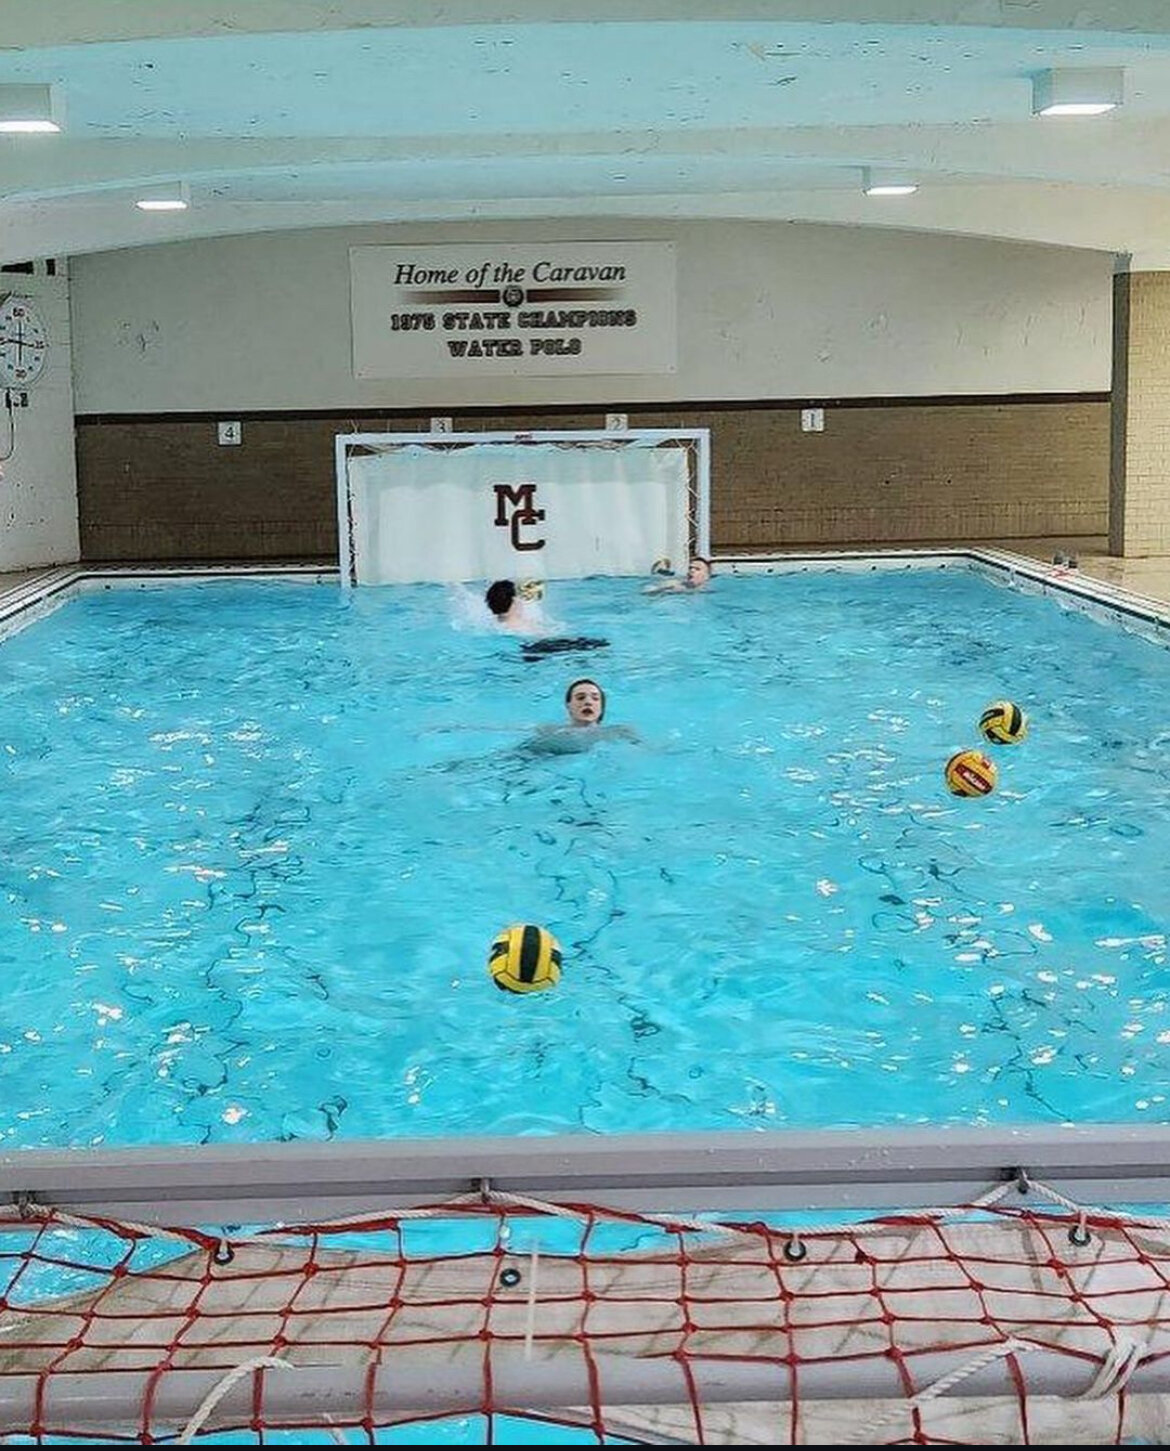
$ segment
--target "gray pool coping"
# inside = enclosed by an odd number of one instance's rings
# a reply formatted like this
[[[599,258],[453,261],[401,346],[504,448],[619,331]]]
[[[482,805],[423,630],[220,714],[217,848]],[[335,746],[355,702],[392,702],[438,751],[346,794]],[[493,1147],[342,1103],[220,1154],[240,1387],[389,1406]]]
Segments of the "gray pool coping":
[[[1041,593],[1164,643],[1170,643],[1170,604],[1079,572],[999,549],[974,547],[914,548],[875,550],[819,550],[770,554],[727,552],[714,557],[716,572],[782,574],[820,572],[890,572],[909,569],[966,568],[1032,593]],[[338,567],[316,563],[64,565],[29,574],[0,589],[0,639],[47,614],[80,593],[101,589],[158,587],[200,581],[251,579],[331,583],[341,580]]]

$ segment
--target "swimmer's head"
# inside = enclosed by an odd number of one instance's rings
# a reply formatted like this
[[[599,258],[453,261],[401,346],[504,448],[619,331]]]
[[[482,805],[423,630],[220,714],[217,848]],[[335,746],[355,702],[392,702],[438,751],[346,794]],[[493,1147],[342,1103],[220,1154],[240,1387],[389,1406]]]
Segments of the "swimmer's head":
[[[565,701],[570,719],[574,725],[588,725],[598,723],[603,719],[606,705],[605,693],[596,682],[588,678],[583,678],[573,681],[566,690]]]
[[[515,602],[517,590],[514,581],[503,579],[492,583],[485,592],[485,602],[490,612],[498,618],[506,616]]]
[[[710,560],[702,556],[694,555],[690,560],[688,567],[686,579],[686,587],[692,589],[701,588],[708,583],[712,575],[712,568]]]

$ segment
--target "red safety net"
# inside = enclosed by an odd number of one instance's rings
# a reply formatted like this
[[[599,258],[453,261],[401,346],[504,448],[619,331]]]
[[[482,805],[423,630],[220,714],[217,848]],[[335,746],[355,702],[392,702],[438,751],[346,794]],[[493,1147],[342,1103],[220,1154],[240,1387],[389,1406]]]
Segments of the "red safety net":
[[[46,1443],[77,1436],[148,1444],[235,1428],[260,1443],[309,1427],[342,1444],[385,1443],[394,1425],[425,1441],[429,1423],[459,1417],[468,1442],[509,1442],[508,1417],[535,1417],[578,1429],[582,1442],[634,1441],[739,1444],[1008,1444],[1163,1440],[1167,1408],[1162,1370],[1170,1345],[1170,1252],[1163,1224],[1113,1215],[972,1208],[893,1215],[849,1225],[792,1228],[661,1219],[585,1206],[546,1206],[494,1196],[341,1223],[221,1237],[31,1211],[35,1218],[0,1220],[0,1435]]]

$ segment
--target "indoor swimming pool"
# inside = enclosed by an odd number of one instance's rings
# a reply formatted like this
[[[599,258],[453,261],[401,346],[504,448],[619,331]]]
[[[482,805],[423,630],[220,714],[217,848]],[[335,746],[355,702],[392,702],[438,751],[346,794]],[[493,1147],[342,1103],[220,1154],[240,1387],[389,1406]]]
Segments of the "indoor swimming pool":
[[[0,785],[4,800],[0,954],[7,991],[0,1033],[0,1144],[31,1147],[482,1134],[1163,1120],[1170,1025],[1165,931],[1170,915],[1170,655],[1158,645],[960,566],[940,570],[719,577],[705,593],[647,598],[636,579],[552,584],[544,608],[563,636],[608,643],[550,655],[476,626],[458,594],[437,586],[339,591],[335,584],[216,582],[84,594],[0,644]],[[493,936],[511,922],[543,923],[563,945],[564,973],[555,991],[520,998],[495,990],[484,966]],[[977,745],[980,709],[1000,697],[1020,702],[1032,726],[1023,744],[993,749],[1000,786],[982,801],[951,797],[941,767],[953,750]],[[563,721],[565,687],[587,675],[607,691],[607,721],[633,730],[571,754],[531,749],[539,727]]]

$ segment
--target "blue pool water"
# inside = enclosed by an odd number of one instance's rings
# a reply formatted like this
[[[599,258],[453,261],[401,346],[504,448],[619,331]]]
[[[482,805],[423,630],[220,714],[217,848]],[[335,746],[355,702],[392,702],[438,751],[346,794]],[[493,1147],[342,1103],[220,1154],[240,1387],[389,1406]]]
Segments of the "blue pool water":
[[[484,1133],[1165,1119],[1170,1021],[1165,933],[1170,914],[1170,655],[1152,643],[963,571],[722,578],[705,595],[645,599],[631,580],[554,585],[548,605],[570,634],[608,638],[606,650],[526,660],[517,640],[460,628],[450,593],[436,587],[341,592],[333,585],[222,583],[86,595],[0,645],[0,973],[0,1144],[74,1145]],[[1033,721],[1028,742],[996,751],[1001,788],[987,801],[957,801],[942,787],[941,762],[976,736],[981,706],[1004,695],[1021,701]],[[609,720],[633,724],[641,742],[605,741],[586,754],[533,757],[516,748],[536,725],[561,719],[564,687],[577,674],[595,674],[609,691]],[[493,988],[483,965],[492,936],[510,921],[544,922],[563,942],[566,968],[556,992],[516,999]]]

